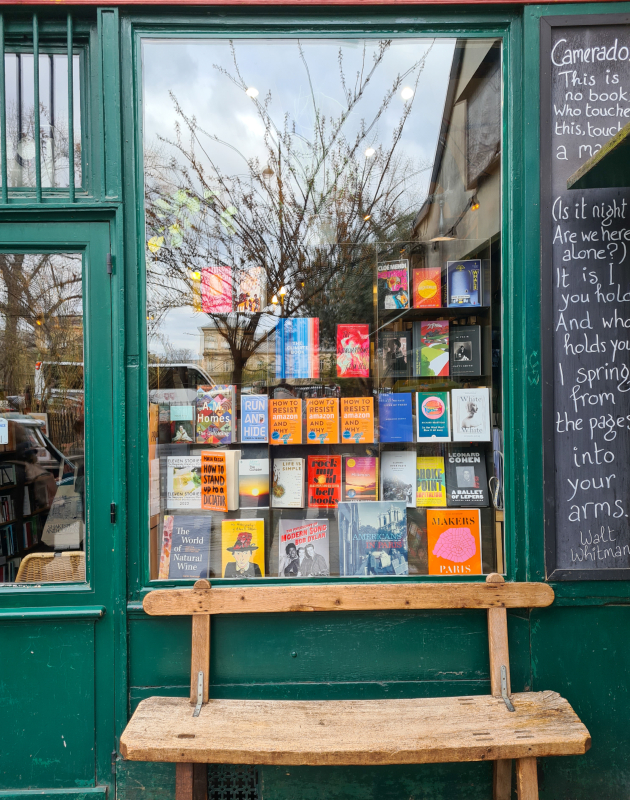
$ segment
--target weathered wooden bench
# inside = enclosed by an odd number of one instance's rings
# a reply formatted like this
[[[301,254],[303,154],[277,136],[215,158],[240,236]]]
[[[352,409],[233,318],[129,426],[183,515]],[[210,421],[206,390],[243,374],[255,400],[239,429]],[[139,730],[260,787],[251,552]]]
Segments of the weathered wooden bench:
[[[567,701],[552,691],[511,694],[506,609],[550,606],[554,599],[553,589],[542,583],[505,583],[500,575],[489,575],[485,583],[429,584],[363,584],[287,585],[210,588],[208,581],[197,581],[192,589],[153,591],[144,598],[144,610],[151,615],[192,615],[191,698],[151,697],[141,702],[120,739],[122,757],[136,761],[176,762],[176,800],[205,800],[207,793],[207,763],[274,765],[373,765],[494,760],[494,799],[509,800],[511,793],[511,760],[515,758],[519,800],[538,799],[536,757],[582,754],[590,747],[590,735]],[[491,695],[424,699],[321,701],[209,700],[210,620],[212,614],[288,612],[454,609],[488,609]]]

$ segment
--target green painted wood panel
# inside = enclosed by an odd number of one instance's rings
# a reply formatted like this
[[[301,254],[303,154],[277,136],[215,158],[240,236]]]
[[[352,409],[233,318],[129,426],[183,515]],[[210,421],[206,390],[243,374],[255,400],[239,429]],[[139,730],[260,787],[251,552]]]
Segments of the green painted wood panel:
[[[75,789],[48,789],[34,790],[0,791],[0,800],[34,800],[39,797],[42,800],[105,800],[107,793],[106,787],[91,787],[93,788]]]

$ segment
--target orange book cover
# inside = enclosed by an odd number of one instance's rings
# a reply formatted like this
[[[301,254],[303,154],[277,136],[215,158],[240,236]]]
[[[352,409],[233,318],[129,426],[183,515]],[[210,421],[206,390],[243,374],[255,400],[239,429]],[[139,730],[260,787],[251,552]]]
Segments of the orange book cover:
[[[339,444],[339,402],[337,398],[308,398],[306,402],[306,427],[308,443],[317,444]]]
[[[269,401],[269,408],[270,444],[302,444],[302,400],[298,398],[290,398],[288,399],[273,399]]]
[[[480,513],[480,509],[427,509],[428,575],[482,575]]]
[[[413,269],[413,308],[441,307],[441,269],[433,267],[431,268]]]
[[[226,457],[224,452],[212,451],[201,451],[201,509],[206,510],[228,512],[227,480]]]
[[[341,435],[343,442],[360,444],[369,443],[374,443],[374,397],[341,398]]]

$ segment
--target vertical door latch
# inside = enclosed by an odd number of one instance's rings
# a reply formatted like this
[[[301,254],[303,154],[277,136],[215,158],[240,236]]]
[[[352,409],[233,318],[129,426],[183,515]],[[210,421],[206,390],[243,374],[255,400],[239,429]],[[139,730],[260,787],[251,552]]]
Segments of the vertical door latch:
[[[110,507],[110,521],[112,524],[116,523],[116,504],[111,502]]]

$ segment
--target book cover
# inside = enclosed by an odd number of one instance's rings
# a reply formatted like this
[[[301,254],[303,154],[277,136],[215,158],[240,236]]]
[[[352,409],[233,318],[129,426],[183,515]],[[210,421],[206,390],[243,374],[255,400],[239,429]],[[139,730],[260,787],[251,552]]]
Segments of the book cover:
[[[298,520],[280,519],[279,526],[278,576],[291,578],[296,577],[324,577],[330,575],[329,564],[329,520]]]
[[[222,314],[232,312],[233,308],[232,293],[233,284],[231,267],[225,266],[214,266],[201,269],[201,301],[202,311],[206,313]]]
[[[379,394],[378,398],[379,420],[379,439],[381,443],[413,442],[412,405],[410,393],[390,394]]]
[[[241,394],[241,443],[268,443],[268,437],[269,417],[268,410],[268,395],[247,395]]]
[[[165,403],[166,404],[158,404],[158,444],[167,444],[172,442],[171,424],[170,415],[170,405]]]
[[[408,559],[406,506],[404,502],[378,502],[339,503],[339,524],[340,576],[356,576],[408,575]]]
[[[453,433],[453,441],[461,441],[466,442],[491,440],[490,413],[490,402],[489,389],[481,387],[469,389],[452,389],[451,394]]]
[[[451,350],[450,369],[450,374],[455,377],[468,376],[482,376],[481,361],[481,327],[476,325],[453,326],[450,331],[450,346]]]
[[[427,509],[427,538],[429,575],[482,575],[480,514],[479,509]]]
[[[444,457],[417,457],[417,484],[416,505],[420,507],[443,506],[447,504]]]
[[[195,578],[209,578],[209,566],[211,523],[210,517],[206,516],[174,515],[171,517],[165,516],[164,521],[165,527],[169,527],[171,531],[170,552],[168,575],[168,579]]]
[[[302,400],[298,398],[289,398],[287,399],[270,399],[269,404],[270,428],[270,443],[279,445],[302,444]]]
[[[441,268],[430,267],[432,268],[413,269],[413,308],[431,308],[442,307],[441,297],[442,293],[441,288]]]
[[[339,400],[335,398],[326,397],[322,398],[306,398],[306,420],[307,442],[315,444],[339,444]]]
[[[352,502],[365,501],[378,501],[378,458],[371,457],[343,456],[344,477],[343,488],[343,500]]]
[[[300,458],[282,459],[275,458],[273,464],[272,503],[273,508],[303,508],[304,504],[304,459]]]
[[[308,508],[337,508],[340,499],[341,479],[341,456],[308,456]]]
[[[449,393],[445,392],[422,393],[418,391],[416,398],[417,442],[438,441],[451,441],[450,424]]]
[[[386,501],[404,501],[407,507],[416,507],[416,451],[381,452],[381,500]]]
[[[170,556],[174,516],[165,514],[162,529],[162,542],[158,574],[158,579],[163,580],[169,579]]]
[[[201,509],[201,456],[185,456],[181,457],[173,456],[167,458],[167,509]]]
[[[489,505],[489,490],[486,470],[485,455],[480,448],[472,447],[456,446],[446,456],[446,480],[447,502],[448,506],[457,507],[477,507]]]
[[[411,331],[395,331],[385,330],[380,332],[379,343],[379,366],[381,378],[392,378],[409,377],[411,373],[410,369],[412,352],[411,345]]]
[[[226,458],[226,451],[213,451],[202,451],[200,456],[201,468],[201,508],[210,511],[228,512],[228,482]]]
[[[374,442],[374,397],[356,397],[354,398],[341,398],[341,436],[343,442],[359,444]]]
[[[209,445],[222,445],[229,444],[236,440],[234,405],[234,386],[219,385],[215,386],[197,386],[196,413],[196,442]]]
[[[337,324],[336,337],[337,377],[369,377],[370,365],[370,355],[369,324]]]
[[[170,427],[171,443],[184,444],[191,444],[195,442],[195,406],[190,404],[169,405]]]
[[[379,263],[377,267],[377,278],[378,306],[379,310],[405,309],[410,307],[409,296],[409,282],[408,275],[409,263],[407,259],[398,261]]]
[[[241,273],[239,286],[237,310],[242,313],[260,313],[266,304],[266,289],[265,270],[261,267],[255,267]]]
[[[459,261],[447,261],[447,307],[477,307],[483,305],[483,284],[482,263],[479,258]]]
[[[300,378],[315,379],[319,378],[319,318],[280,318],[277,322],[275,333],[275,378],[280,379],[296,379]]]
[[[222,574],[224,578],[240,579],[264,577],[265,573],[264,544],[264,520],[259,518],[254,520],[223,520],[221,524],[221,538]]]
[[[449,376],[449,320],[424,320],[419,322],[414,322],[414,367],[413,371],[415,376],[424,377]]]
[[[239,461],[239,508],[269,508],[269,459],[244,459]]]

